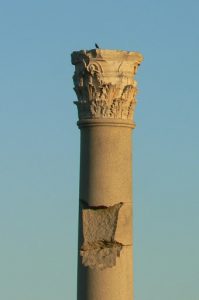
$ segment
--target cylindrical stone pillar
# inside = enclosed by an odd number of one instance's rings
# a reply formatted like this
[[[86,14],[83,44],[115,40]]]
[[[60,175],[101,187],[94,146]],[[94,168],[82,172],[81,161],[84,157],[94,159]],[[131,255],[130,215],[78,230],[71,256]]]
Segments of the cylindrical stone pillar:
[[[133,120],[133,115],[136,102],[135,98],[137,90],[134,76],[143,58],[140,53],[123,51],[95,49],[87,51],[72,52],[72,62],[75,66],[74,87],[78,99],[75,103],[78,108],[79,119],[78,125],[81,130],[80,180],[79,204],[79,239],[78,262],[78,300],[133,300],[133,261],[132,228],[132,150],[131,131],[135,126]]]

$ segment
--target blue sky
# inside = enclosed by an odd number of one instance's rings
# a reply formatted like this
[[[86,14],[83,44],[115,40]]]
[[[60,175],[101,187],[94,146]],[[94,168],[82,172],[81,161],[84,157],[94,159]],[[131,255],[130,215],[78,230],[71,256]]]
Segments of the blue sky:
[[[134,132],[134,145],[133,149],[134,165],[134,237],[135,259],[135,300],[199,300],[198,282],[199,276],[199,241],[198,237],[199,225],[198,177],[199,165],[199,127],[198,122],[199,100],[198,86],[199,54],[199,2],[195,0],[141,1],[126,0],[76,1],[26,0],[10,1],[0,0],[0,142],[0,300],[76,300],[77,215],[78,203],[79,159],[79,131],[76,126],[77,116],[76,107],[72,104],[76,98],[72,84],[73,67],[70,61],[70,53],[74,50],[93,48],[96,41],[102,48],[140,51],[145,59],[138,71],[137,77],[139,89],[138,102],[135,117],[137,126]]]

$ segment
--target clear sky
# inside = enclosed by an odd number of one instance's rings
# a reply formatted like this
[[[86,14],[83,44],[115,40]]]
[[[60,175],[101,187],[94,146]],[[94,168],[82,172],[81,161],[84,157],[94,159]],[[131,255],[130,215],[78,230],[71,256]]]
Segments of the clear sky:
[[[76,125],[77,113],[73,102],[76,98],[72,83],[73,67],[70,61],[70,54],[73,50],[92,49],[96,41],[101,48],[140,51],[145,59],[138,71],[137,77],[139,89],[138,102],[135,117],[137,126],[134,132],[134,196],[135,300],[199,300],[198,282],[199,278],[199,195],[198,188],[199,158],[199,124],[198,120],[199,104],[198,80],[199,60],[199,0],[193,0],[138,0],[65,1],[39,0],[22,0],[14,1],[0,0],[0,218],[0,300],[76,300],[77,228],[79,166],[79,131]]]

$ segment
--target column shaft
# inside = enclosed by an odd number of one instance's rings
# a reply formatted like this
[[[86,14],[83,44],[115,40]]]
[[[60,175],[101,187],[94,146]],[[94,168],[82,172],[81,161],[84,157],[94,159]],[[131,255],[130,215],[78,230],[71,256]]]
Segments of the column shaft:
[[[80,209],[79,244],[81,248],[83,240],[82,234],[83,230],[82,225],[82,210],[91,207],[109,207],[122,203],[116,222],[120,221],[119,228],[116,229],[116,238],[122,239],[122,249],[120,252],[120,256],[116,258],[116,264],[111,268],[105,268],[104,270],[87,268],[80,262],[78,276],[78,300],[111,300],[109,299],[119,300],[123,299],[128,300],[132,300],[133,290],[132,251],[132,169],[131,137],[132,128],[128,127],[121,127],[115,123],[115,126],[99,126],[83,127],[81,130],[81,148],[80,171]],[[91,222],[90,226],[94,226]],[[128,233],[124,231],[128,229]]]

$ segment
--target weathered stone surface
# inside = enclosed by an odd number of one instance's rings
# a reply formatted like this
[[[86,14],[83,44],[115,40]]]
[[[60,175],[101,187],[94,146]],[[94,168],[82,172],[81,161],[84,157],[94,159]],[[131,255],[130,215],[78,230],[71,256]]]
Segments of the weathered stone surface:
[[[116,258],[120,256],[120,252],[122,249],[122,245],[116,242],[107,243],[105,242],[99,242],[91,245],[90,244],[90,248],[83,248],[80,253],[82,257],[82,262],[84,266],[88,267],[102,270],[106,268],[110,268],[116,265]]]
[[[74,102],[78,106],[79,119],[113,118],[116,119],[133,119],[133,115],[136,103],[137,83],[133,78],[139,65],[143,59],[142,55],[137,52],[120,51],[120,50],[115,51],[111,50],[94,49],[87,51],[82,50],[72,53],[72,62],[75,66],[75,73],[73,77],[74,85],[75,85],[74,89],[79,100]]]
[[[114,266],[116,263],[116,257],[120,255],[120,252],[122,248],[122,244],[118,242],[114,239],[117,226],[118,214],[121,207],[123,203],[120,203],[110,207],[98,208],[93,208],[83,209],[82,213],[83,223],[83,235],[84,241],[82,247],[81,246],[82,263],[86,266],[93,268],[103,269],[105,268]]]

